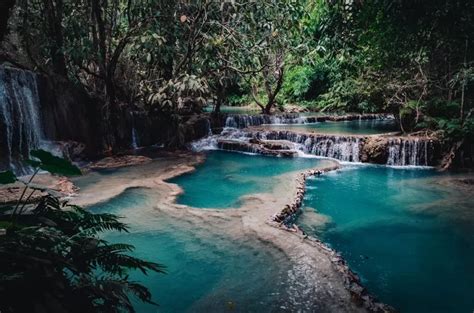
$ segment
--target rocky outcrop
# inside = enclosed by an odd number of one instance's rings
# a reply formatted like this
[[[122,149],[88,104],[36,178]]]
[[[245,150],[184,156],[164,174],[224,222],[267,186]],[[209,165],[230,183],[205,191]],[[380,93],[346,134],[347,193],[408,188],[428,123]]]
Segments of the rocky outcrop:
[[[351,295],[352,300],[370,312],[385,313],[392,313],[397,311],[393,308],[376,300],[362,284],[359,276],[352,271],[341,255],[317,238],[308,236],[303,230],[293,223],[297,216],[302,205],[306,187],[306,179],[311,176],[320,175],[326,172],[333,171],[340,167],[336,164],[324,168],[309,170],[299,174],[297,178],[297,190],[293,201],[285,206],[282,211],[272,216],[269,222],[270,225],[292,232],[308,243],[317,247],[328,255],[336,270],[340,272],[344,279],[344,283]]]
[[[306,189],[306,181],[308,177],[314,176],[318,176],[326,172],[335,170],[339,168],[339,164],[334,164],[333,166],[329,166],[324,168],[307,170],[299,174],[297,178],[297,189],[296,194],[293,201],[285,206],[282,211],[272,217],[270,221],[278,223],[282,226],[284,225],[287,226],[292,223],[294,218],[299,211],[302,205],[303,200]]]
[[[217,141],[218,148],[223,150],[244,152],[253,153],[264,155],[282,157],[293,157],[297,155],[297,153],[294,149],[293,145],[290,143],[263,141],[255,139],[249,141],[231,140],[221,140],[223,139]]]
[[[206,114],[202,114],[200,115],[192,115],[186,120],[182,123],[182,127],[184,134],[184,139],[182,144],[205,137],[212,134],[211,126],[209,116]]]
[[[377,136],[373,136],[365,139],[360,158],[361,162],[369,163],[382,164],[386,164],[388,156],[388,139],[385,137]]]
[[[125,156],[120,156],[108,157],[96,162],[90,164],[88,167],[95,170],[106,169],[125,167],[129,166],[145,164],[151,162],[152,159],[144,156],[134,155],[123,155]]]
[[[269,131],[263,130],[251,131],[251,135],[259,139],[270,140],[286,140],[298,144],[298,148],[304,152],[309,154],[313,154],[319,156],[337,159],[342,161],[353,162],[360,162],[360,152],[363,141],[363,137],[359,136],[343,136],[309,133],[296,132],[284,130],[282,131],[271,130]]]
[[[292,142],[296,144],[298,149],[306,153],[324,157],[333,158],[341,161],[350,162],[360,162],[391,165],[394,166],[434,166],[438,163],[440,142],[437,138],[431,137],[407,136],[365,135],[333,135],[299,132],[284,130],[251,129],[241,132],[242,137],[256,138],[263,140],[284,140]]]

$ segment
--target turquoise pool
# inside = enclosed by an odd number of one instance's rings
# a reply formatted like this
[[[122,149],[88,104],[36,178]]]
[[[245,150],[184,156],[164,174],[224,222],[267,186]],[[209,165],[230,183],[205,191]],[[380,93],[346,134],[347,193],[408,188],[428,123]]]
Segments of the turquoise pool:
[[[237,153],[222,151],[212,151],[207,153],[207,158],[205,163],[197,167],[196,171],[170,180],[170,182],[177,184],[183,188],[184,192],[178,198],[178,203],[200,208],[233,208],[241,206],[241,197],[250,194],[267,192],[271,191],[275,184],[274,179],[278,176],[289,172],[300,171],[305,169],[314,168],[324,163],[324,160],[309,158],[280,158],[241,154]]]
[[[474,309],[474,199],[468,190],[463,190],[462,186],[441,183],[450,176],[441,175],[429,170],[407,170],[368,166],[342,170],[308,181],[308,189],[304,203],[304,213],[298,222],[308,232],[318,236],[343,255],[352,269],[360,275],[365,286],[382,301],[393,306],[402,312],[424,313],[447,312],[455,313],[470,312]],[[318,217],[313,210],[323,215]]]
[[[138,272],[131,273],[132,280],[140,281],[149,288],[153,295],[153,300],[159,303],[159,307],[136,302],[137,313],[166,312],[259,312],[276,310],[282,305],[288,306],[287,299],[283,295],[287,272],[285,255],[251,239],[238,241],[216,234],[162,215],[153,210],[153,203],[160,200],[145,189],[130,189],[121,195],[107,202],[90,207],[90,211],[114,213],[125,217],[124,221],[130,225],[130,233],[106,233],[106,239],[115,242],[129,243],[136,247],[135,255],[151,261],[158,262],[167,265],[167,274],[153,274],[146,276]]]

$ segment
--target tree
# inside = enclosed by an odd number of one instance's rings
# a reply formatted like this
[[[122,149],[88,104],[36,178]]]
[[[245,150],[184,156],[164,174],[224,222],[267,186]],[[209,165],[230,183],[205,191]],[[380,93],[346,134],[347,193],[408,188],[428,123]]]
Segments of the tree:
[[[226,38],[230,43],[232,47],[230,56],[220,55],[229,68],[233,70],[238,74],[249,84],[254,101],[261,109],[263,113],[269,114],[276,104],[277,96],[281,90],[283,84],[286,67],[293,63],[308,49],[304,42],[304,36],[300,36],[301,32],[301,21],[306,6],[305,1],[284,1],[266,0],[264,1],[252,2],[245,5],[238,5],[238,11],[240,18],[232,20],[233,26],[226,25]],[[265,96],[261,99],[260,94],[262,90]]]

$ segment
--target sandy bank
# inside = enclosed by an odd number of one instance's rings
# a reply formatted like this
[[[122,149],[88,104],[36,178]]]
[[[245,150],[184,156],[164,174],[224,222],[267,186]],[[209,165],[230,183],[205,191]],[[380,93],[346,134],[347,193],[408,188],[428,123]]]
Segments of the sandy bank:
[[[375,303],[357,283],[357,279],[348,269],[338,255],[317,240],[309,238],[300,232],[293,232],[273,221],[272,217],[279,216],[284,208],[302,198],[304,182],[302,175],[314,174],[314,172],[292,172],[274,178],[274,187],[272,192],[245,196],[241,199],[242,204],[240,208],[220,210],[212,209],[197,209],[176,203],[176,197],[183,191],[179,186],[165,181],[171,178],[194,170],[195,166],[204,160],[203,155],[187,153],[176,156],[159,158],[150,163],[117,170],[111,175],[92,172],[76,181],[79,185],[84,184],[79,193],[72,203],[85,206],[109,200],[130,188],[146,188],[152,193],[157,195],[154,211],[161,216],[174,219],[194,229],[207,232],[217,236],[224,236],[232,240],[257,240],[271,249],[275,249],[284,253],[291,264],[291,269],[288,273],[287,296],[312,311],[323,312],[361,312],[378,310],[382,311],[384,307]],[[338,166],[337,162],[327,160],[317,170],[331,169]]]

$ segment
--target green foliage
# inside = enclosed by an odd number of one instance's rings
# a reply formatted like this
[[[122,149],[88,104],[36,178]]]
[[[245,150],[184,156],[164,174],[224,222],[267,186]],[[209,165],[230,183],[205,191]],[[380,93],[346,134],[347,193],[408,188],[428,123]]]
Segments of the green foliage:
[[[32,150],[29,154],[33,157],[38,160],[28,160],[28,163],[33,166],[49,172],[55,174],[69,176],[81,175],[80,169],[67,160],[53,155],[49,152],[44,150],[38,149],[40,150]]]
[[[42,150],[35,150],[30,154],[38,160],[30,160],[28,164],[39,167],[27,183],[15,207],[11,206],[0,207],[0,311],[9,313],[22,312],[134,312],[131,295],[144,302],[153,303],[149,290],[140,284],[129,280],[128,273],[133,270],[138,270],[145,274],[151,271],[164,273],[164,267],[159,264],[142,260],[131,255],[134,249],[131,245],[118,243],[112,244],[101,238],[102,233],[112,231],[127,232],[127,226],[117,216],[110,214],[94,214],[79,207],[68,204],[51,195],[44,196],[36,205],[27,205],[28,201],[37,190],[48,190],[33,185],[32,181],[40,168],[55,174],[68,175],[79,175],[81,171],[69,162]],[[10,172],[0,172],[1,183],[16,182],[16,177]],[[18,301],[20,295],[29,301]],[[31,191],[25,200],[24,197],[27,191]]]
[[[434,110],[462,120],[473,106],[474,84],[474,2],[449,0],[413,1],[370,0],[364,1],[293,1],[289,0],[237,1],[200,1],[166,0],[138,1],[113,0],[82,2],[66,0],[47,2],[25,0],[18,9],[16,28],[22,47],[35,66],[47,72],[58,72],[83,85],[92,94],[98,95],[108,102],[145,105],[153,111],[168,114],[197,112],[211,99],[217,110],[221,104],[242,104],[250,99],[268,113],[274,106],[289,102],[327,111],[390,112],[405,119],[413,119],[406,131],[424,126],[437,127],[437,123],[423,123],[430,118],[440,118]],[[248,97],[234,96],[236,87],[246,91]],[[452,116],[450,105],[455,102],[459,104],[457,113]],[[444,108],[434,108],[431,103],[437,100]],[[109,115],[115,106],[106,106]]]
[[[314,80],[314,72],[312,68],[308,66],[296,66],[288,71],[282,90],[284,95],[290,99],[297,100],[301,99],[305,99],[311,87]]]
[[[177,79],[173,79],[169,81],[155,92],[150,90],[150,94],[148,97],[148,104],[152,106],[159,106],[161,110],[169,112],[175,112],[188,113],[199,112],[207,103],[207,97],[209,93],[209,87],[206,80],[193,75],[184,75]]]
[[[228,102],[230,106],[244,106],[249,105],[252,101],[252,99],[248,96],[250,95],[242,95],[232,94],[227,97]]]
[[[11,171],[2,171],[4,172],[0,172],[0,184],[7,184],[14,183],[17,179],[13,172]]]
[[[116,216],[108,214],[93,214],[75,206],[70,206],[48,195],[32,210],[14,216],[16,222],[8,227],[6,235],[0,236],[0,296],[0,307],[3,312],[59,312],[58,308],[67,312],[134,312],[133,307],[128,295],[132,294],[142,301],[152,303],[149,291],[137,283],[128,281],[128,271],[136,269],[146,273],[150,271],[163,272],[164,268],[158,264],[144,261],[128,254],[134,251],[132,246],[124,244],[110,244],[98,236],[105,231],[127,231],[126,225],[120,222]],[[0,214],[0,221],[8,223],[11,219],[11,214]],[[18,301],[19,294],[28,299],[28,301]]]

